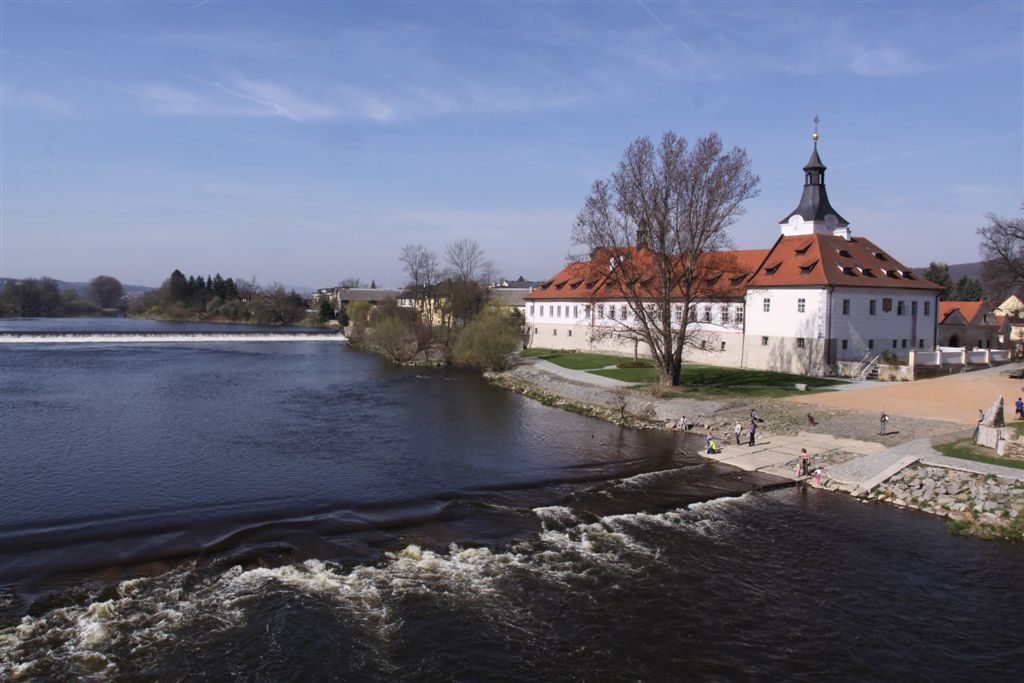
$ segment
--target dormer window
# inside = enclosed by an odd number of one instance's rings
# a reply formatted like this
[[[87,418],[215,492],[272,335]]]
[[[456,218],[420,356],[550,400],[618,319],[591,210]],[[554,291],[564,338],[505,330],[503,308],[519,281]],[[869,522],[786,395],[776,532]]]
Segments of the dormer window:
[[[774,275],[778,270],[781,264],[781,261],[765,268],[765,274],[769,276]]]
[[[816,260],[809,263],[800,266],[800,272],[804,275],[809,274],[813,271],[819,261]]]
[[[836,250],[838,255],[841,257],[846,258],[852,258],[852,257],[849,251],[845,249],[841,249],[837,248]]]
[[[880,252],[873,252],[873,254],[877,260],[882,261],[887,261],[888,259],[886,255],[884,253]]]
[[[802,256],[806,254],[812,244],[809,242],[798,248],[795,251],[796,256]]]

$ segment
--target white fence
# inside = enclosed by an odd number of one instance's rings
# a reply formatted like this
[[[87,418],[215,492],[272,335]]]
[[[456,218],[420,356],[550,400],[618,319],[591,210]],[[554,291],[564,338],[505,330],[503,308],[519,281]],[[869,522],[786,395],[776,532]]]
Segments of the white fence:
[[[954,347],[939,347],[935,352],[923,352],[911,351],[909,365],[916,366],[935,367],[957,365],[989,365],[993,363],[1007,362],[1012,358],[1009,350],[976,349],[972,350]]]

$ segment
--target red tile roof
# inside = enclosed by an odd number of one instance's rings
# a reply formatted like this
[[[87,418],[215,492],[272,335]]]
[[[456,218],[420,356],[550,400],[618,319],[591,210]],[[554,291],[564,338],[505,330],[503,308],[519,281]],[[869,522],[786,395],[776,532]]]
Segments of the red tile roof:
[[[591,261],[571,263],[552,278],[526,296],[527,300],[560,300],[623,299],[625,294],[608,277],[612,259],[621,256],[629,257],[639,272],[654,272],[654,260],[650,251],[641,248],[624,250],[595,250]],[[711,252],[703,255],[701,261],[704,281],[696,288],[698,297],[717,298],[741,298],[745,291],[745,281],[767,254],[767,250],[736,250],[721,252]]]
[[[810,235],[780,237],[756,272],[747,282],[748,287],[842,286],[847,287],[870,287],[937,291],[943,289],[902,264],[869,240],[859,237],[847,240],[841,236],[814,234]]]
[[[946,324],[946,319],[956,311],[966,320],[966,324],[974,324],[975,318],[987,309],[984,301],[939,301],[939,324]]]

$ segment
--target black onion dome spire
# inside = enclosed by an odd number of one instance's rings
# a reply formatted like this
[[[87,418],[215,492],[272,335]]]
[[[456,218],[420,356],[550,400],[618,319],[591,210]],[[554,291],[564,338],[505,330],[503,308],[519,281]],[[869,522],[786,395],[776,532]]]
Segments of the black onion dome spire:
[[[814,145],[810,159],[804,167],[805,175],[805,182],[800,202],[797,208],[783,219],[780,223],[786,223],[793,215],[798,215],[806,221],[825,221],[828,215],[834,215],[836,219],[836,227],[850,225],[831,205],[828,199],[824,181],[824,176],[826,168],[818,155],[817,146],[818,135],[816,127],[812,137]]]

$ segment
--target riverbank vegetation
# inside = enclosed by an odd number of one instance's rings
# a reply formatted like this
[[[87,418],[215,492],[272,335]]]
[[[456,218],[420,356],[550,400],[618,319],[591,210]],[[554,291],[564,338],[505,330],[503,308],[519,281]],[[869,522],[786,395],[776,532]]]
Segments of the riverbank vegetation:
[[[159,287],[128,301],[127,312],[129,316],[170,320],[193,320],[271,325],[316,324],[317,318],[307,313],[307,301],[294,291],[287,291],[280,285],[261,286],[254,281],[246,282],[222,277],[219,272],[214,276],[186,276],[178,269]]]
[[[443,365],[456,364],[491,370],[503,369],[513,352],[521,345],[522,315],[513,307],[502,307],[489,300],[488,283],[497,279],[493,264],[474,241],[464,239],[446,247],[443,269],[439,257],[425,246],[411,244],[403,247],[400,258],[408,278],[403,298],[408,304],[400,306],[393,299],[372,304],[364,301],[350,302],[343,312],[347,319],[346,333],[352,345],[380,353],[394,362]]]
[[[92,279],[83,293],[72,287],[61,287],[57,280],[48,277],[8,280],[0,291],[0,316],[41,317],[67,317],[97,315],[106,312],[120,313],[126,305],[124,288],[120,281],[111,276],[101,275]]]

